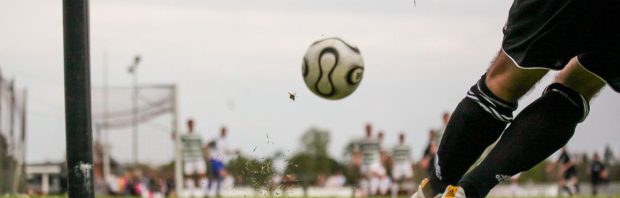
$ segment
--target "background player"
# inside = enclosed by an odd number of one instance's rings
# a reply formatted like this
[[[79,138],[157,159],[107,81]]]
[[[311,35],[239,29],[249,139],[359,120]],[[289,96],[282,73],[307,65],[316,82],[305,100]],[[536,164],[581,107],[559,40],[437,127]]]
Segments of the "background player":
[[[183,162],[185,181],[187,189],[194,194],[202,194],[202,192],[198,192],[200,188],[196,188],[201,185],[206,183],[206,166],[203,155],[202,139],[200,135],[194,132],[194,121],[188,118],[187,123],[188,132],[180,137],[181,139],[183,147],[182,153],[183,155]]]
[[[415,193],[415,197],[426,197],[445,192],[444,197],[485,197],[494,186],[513,175],[531,168],[566,144],[574,134],[576,126],[587,117],[589,110],[589,102],[608,82],[615,91],[620,91],[620,34],[616,31],[610,31],[609,27],[619,17],[620,1],[554,0],[515,0],[510,10],[507,22],[503,30],[504,34],[502,48],[489,68],[477,83],[471,87],[465,98],[459,103],[451,117],[438,149],[436,172],[431,178],[430,183],[432,194]],[[518,100],[524,95],[547,73],[548,69],[561,70],[552,84],[547,87],[542,96],[522,110],[517,117],[513,118],[512,113],[517,107]],[[497,140],[497,144],[477,167],[465,174],[470,167],[488,146]]]
[[[358,149],[355,149],[354,158],[360,159],[353,162],[359,162],[360,171],[362,178],[360,182],[360,186],[362,191],[364,195],[374,195],[378,187],[378,179],[381,175],[385,175],[385,169],[381,166],[380,153],[379,141],[372,136],[372,125],[368,124],[365,127],[365,136],[359,141],[358,145]],[[375,192],[372,191],[373,188]]]
[[[556,163],[560,169],[559,173],[560,177],[558,181],[559,183],[560,189],[565,191],[571,196],[576,194],[579,192],[577,172],[576,166],[576,162],[572,158],[570,154],[567,150],[566,147],[562,147],[560,155]]]
[[[428,133],[428,143],[422,155],[422,157],[419,162],[420,167],[426,171],[427,177],[430,177],[433,173],[434,175],[434,165],[435,157],[438,145],[437,144],[435,139],[436,135],[435,134],[436,132],[432,129],[430,129]]]
[[[393,194],[398,192],[401,188],[407,191],[411,190],[411,187],[406,187],[403,185],[412,182],[414,174],[413,173],[413,159],[411,149],[409,145],[405,143],[405,133],[400,133],[398,138],[399,140],[397,145],[393,147],[392,151],[393,159],[392,177],[394,182]],[[408,194],[411,192],[405,192]]]
[[[384,149],[383,145],[382,145],[385,137],[385,133],[381,130],[377,135],[377,138],[379,145],[380,161],[381,169],[384,169],[383,174],[380,174],[376,180],[371,180],[371,188],[373,194],[378,191],[379,196],[380,195],[386,195],[391,185],[391,181],[388,175],[388,171],[385,167],[391,167],[391,163],[392,163],[391,157],[388,152]],[[373,181],[375,184],[372,183]]]
[[[209,161],[212,172],[211,180],[209,180],[208,191],[210,191],[215,185],[215,195],[220,198],[220,193],[222,182],[228,175],[225,169],[225,161],[228,160],[228,155],[232,153],[228,148],[226,140],[227,134],[227,127],[221,127],[219,137],[215,138],[210,146],[210,159]]]
[[[442,113],[442,120],[441,126],[437,127],[439,128],[434,129],[434,131],[433,135],[434,135],[433,139],[435,144],[438,145],[439,145],[440,142],[445,131],[450,118],[450,112],[446,112]]]
[[[597,195],[599,190],[604,184],[608,177],[607,170],[605,166],[601,161],[599,155],[595,152],[592,159],[592,163],[590,166],[589,170],[589,174],[591,178],[591,183],[592,195],[596,196]]]

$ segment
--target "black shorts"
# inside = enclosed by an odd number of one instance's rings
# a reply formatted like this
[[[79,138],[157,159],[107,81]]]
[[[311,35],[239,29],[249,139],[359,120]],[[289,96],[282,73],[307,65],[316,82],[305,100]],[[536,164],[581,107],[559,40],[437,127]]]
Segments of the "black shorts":
[[[563,173],[563,178],[566,180],[573,178],[571,177],[576,177],[577,175],[577,171],[575,167],[572,167],[568,169]]]
[[[577,56],[580,63],[589,70],[607,82],[616,92],[620,92],[620,33],[618,29],[620,25],[620,0],[515,0],[510,10],[507,22],[504,28],[504,36],[502,47],[505,53],[520,67],[531,68],[535,67],[561,70],[571,58]]]

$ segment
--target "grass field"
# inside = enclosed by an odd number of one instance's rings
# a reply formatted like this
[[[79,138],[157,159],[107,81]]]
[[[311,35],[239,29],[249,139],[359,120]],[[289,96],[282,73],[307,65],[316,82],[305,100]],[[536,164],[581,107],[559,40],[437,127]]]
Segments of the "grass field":
[[[66,198],[66,196],[0,196],[0,198]],[[599,198],[616,197],[620,197],[620,195],[616,196],[574,196],[570,198]],[[113,197],[109,196],[98,196],[95,198],[139,198],[141,197],[136,197],[122,196],[124,197],[117,196]],[[245,198],[269,198],[269,196],[259,196],[251,197],[247,196],[249,197],[242,197]],[[307,197],[310,198],[349,198],[347,197]],[[547,197],[509,197],[511,198],[545,198]],[[386,196],[384,197],[372,197],[375,198],[391,198],[390,196]],[[289,198],[303,198],[301,197],[286,197]],[[400,197],[397,198],[407,198],[409,197],[402,196]],[[281,196],[274,196],[274,198],[277,197],[283,197]],[[222,197],[225,198],[234,198],[232,197]],[[504,198],[502,197],[494,197],[497,198]],[[558,197],[554,197],[552,198],[556,198]]]

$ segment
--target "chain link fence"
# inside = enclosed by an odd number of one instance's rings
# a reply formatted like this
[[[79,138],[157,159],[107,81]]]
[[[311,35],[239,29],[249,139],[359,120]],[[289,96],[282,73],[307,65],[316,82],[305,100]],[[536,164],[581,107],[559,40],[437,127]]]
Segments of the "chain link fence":
[[[26,147],[25,143],[26,133],[26,89],[16,89],[14,80],[4,78],[0,72],[0,195],[5,194],[13,194],[25,191],[25,161]]]

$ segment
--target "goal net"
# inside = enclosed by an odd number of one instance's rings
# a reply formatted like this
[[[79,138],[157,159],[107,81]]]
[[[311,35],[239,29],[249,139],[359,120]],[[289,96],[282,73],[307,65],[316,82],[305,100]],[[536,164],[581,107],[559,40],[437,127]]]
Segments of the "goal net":
[[[115,131],[130,132],[133,127],[140,127],[139,134],[148,134],[149,139],[148,150],[159,149],[154,147],[163,147],[151,141],[164,142],[170,146],[164,146],[165,151],[170,152],[168,161],[174,159],[177,164],[179,163],[178,155],[179,149],[178,144],[179,140],[172,137],[177,137],[177,115],[176,85],[172,84],[162,84],[158,85],[140,85],[136,87],[93,87],[91,97],[93,126],[95,131],[94,170],[95,176],[103,176],[104,178],[115,172],[110,166],[111,162],[110,151],[110,146],[124,146],[122,145],[113,145],[111,139],[106,137]],[[148,128],[144,126],[153,125],[154,121],[158,129],[166,134],[152,132],[154,127]],[[175,171],[175,181],[180,175],[180,169]],[[139,153],[144,153],[147,151],[132,151]]]
[[[174,114],[175,110],[175,85],[149,85],[147,86],[140,86],[136,88],[129,87],[93,88],[91,97],[92,103],[92,114],[93,124],[100,129],[107,130],[122,129],[132,127],[134,123],[139,124],[147,122],[166,114]],[[134,99],[134,90],[137,90],[137,100]]]

